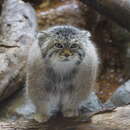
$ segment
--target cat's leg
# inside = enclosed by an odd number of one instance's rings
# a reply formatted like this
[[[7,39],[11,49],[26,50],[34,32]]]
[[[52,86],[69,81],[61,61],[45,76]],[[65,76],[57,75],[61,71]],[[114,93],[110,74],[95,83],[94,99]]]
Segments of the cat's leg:
[[[79,110],[78,107],[79,109],[78,104],[79,104],[77,100],[78,99],[74,97],[74,96],[73,94],[73,98],[69,98],[71,97],[67,95],[65,95],[63,100],[62,103],[63,101],[62,106],[62,110],[64,117],[75,117],[79,116]]]

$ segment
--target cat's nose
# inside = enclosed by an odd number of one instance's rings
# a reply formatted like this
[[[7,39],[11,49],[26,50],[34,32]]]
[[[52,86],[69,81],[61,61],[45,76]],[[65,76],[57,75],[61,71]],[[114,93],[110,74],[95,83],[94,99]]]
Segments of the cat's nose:
[[[64,55],[65,57],[69,57],[71,55],[69,53],[65,53]]]
[[[64,49],[63,54],[65,57],[68,57],[72,55],[72,52],[70,50],[66,49]]]

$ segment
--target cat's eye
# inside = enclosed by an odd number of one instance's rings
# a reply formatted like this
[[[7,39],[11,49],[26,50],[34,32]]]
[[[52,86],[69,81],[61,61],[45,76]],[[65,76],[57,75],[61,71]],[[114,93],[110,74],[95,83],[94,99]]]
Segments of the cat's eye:
[[[54,45],[58,48],[63,48],[63,45],[59,43],[57,43]]]
[[[80,46],[77,44],[72,44],[71,47],[73,49],[78,48]]]

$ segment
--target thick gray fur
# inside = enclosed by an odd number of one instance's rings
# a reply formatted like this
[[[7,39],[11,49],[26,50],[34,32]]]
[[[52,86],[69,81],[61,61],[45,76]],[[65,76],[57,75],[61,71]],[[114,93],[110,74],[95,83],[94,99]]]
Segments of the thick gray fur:
[[[56,26],[50,28],[39,34],[39,41],[35,42],[32,46],[29,52],[27,64],[27,97],[32,100],[32,101],[36,107],[37,113],[38,113],[43,116],[47,119],[51,116],[55,115],[57,112],[61,111],[64,115],[65,116],[78,116],[80,113],[79,107],[82,102],[82,101],[86,100],[93,89],[95,85],[95,83],[97,72],[99,61],[96,49],[93,43],[90,39],[90,33],[86,31],[81,30],[72,26]],[[52,46],[55,41],[62,43],[64,42],[64,45],[71,44],[71,42],[76,42],[82,46],[82,50],[80,51],[82,56],[80,59],[79,65],[75,63],[71,69],[65,68],[65,64],[61,64],[64,66],[59,66],[59,69],[55,68],[55,64],[52,65],[47,59],[48,58],[47,53],[48,50],[49,52],[48,45]],[[63,68],[65,71],[61,72]],[[52,61],[55,60],[53,57]],[[72,61],[73,63],[73,58]]]

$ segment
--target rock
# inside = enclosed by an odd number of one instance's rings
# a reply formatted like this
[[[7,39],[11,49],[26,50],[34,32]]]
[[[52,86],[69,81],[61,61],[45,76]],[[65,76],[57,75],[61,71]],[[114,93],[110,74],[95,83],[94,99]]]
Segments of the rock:
[[[20,0],[5,0],[2,12],[1,20],[1,33],[2,33],[0,37],[0,61],[1,59],[0,66],[0,101],[8,97],[17,90],[23,87],[25,80],[25,65],[28,51],[29,47],[33,42],[35,38],[36,32],[36,26],[37,26],[36,22],[35,13],[32,7],[29,5]]]
[[[4,38],[8,41],[19,41],[19,40],[21,37],[26,35],[26,36],[31,38],[33,39],[36,33],[37,28],[36,15],[34,10],[29,3],[25,3],[21,0],[5,0],[5,3],[4,1],[1,17],[1,26],[2,32],[1,32]],[[11,43],[10,44],[11,46]]]
[[[3,101],[1,105],[0,106],[0,112],[1,110],[0,117],[0,121],[6,120],[7,122],[7,120],[14,121],[24,117],[27,119],[32,119],[32,117],[35,112],[35,107],[30,100],[26,98],[25,88],[22,89],[18,91],[16,91],[15,95],[10,97],[10,99]]]
[[[87,114],[87,113],[99,111],[103,109],[103,105],[99,99],[96,95],[95,92],[92,92],[89,97],[87,101],[83,102],[83,104],[81,106],[81,110]]]
[[[127,47],[126,51],[126,55],[125,66],[125,72],[130,78],[130,66],[129,68],[130,64],[130,41],[128,41],[127,44],[126,49]]]
[[[101,114],[96,115],[92,117],[92,124],[96,124],[95,125],[109,128],[111,130],[129,130],[130,128],[130,105],[123,107],[119,107],[114,110],[113,112]]]
[[[107,101],[105,105],[108,106],[117,106],[115,107],[126,105],[130,103],[130,80],[129,80],[126,82],[117,89],[113,94],[111,98]]]
[[[4,48],[0,47],[0,50],[3,49],[7,50],[1,53],[0,54],[1,63],[0,64],[0,101],[1,101],[9,96],[16,91],[16,90],[21,88],[22,87],[23,87],[24,82],[25,78],[25,74],[24,76],[25,70],[24,72],[25,66],[25,59],[24,55],[21,55],[21,53],[25,54],[27,50],[26,49],[25,47],[18,47],[18,48],[16,47],[8,49],[3,47]]]
[[[46,2],[51,0],[43,0],[45,1],[41,0],[22,0],[25,2],[29,2],[30,3],[35,7],[36,7],[43,2],[45,3]]]
[[[16,128],[18,130],[23,130],[21,129],[29,130],[27,129],[42,130],[40,129],[45,130],[66,130],[70,129],[87,130],[129,130],[130,128],[130,105],[126,105],[128,106],[120,107],[116,108],[114,111],[110,112],[99,113],[95,115],[91,118],[91,122],[78,122],[74,119],[68,118],[55,119],[50,122],[46,123],[40,123],[34,122],[34,121],[29,119],[29,120],[22,118],[18,118],[15,116],[14,116],[8,120],[7,119],[0,122],[0,129],[3,130],[7,130]],[[15,96],[14,100],[16,100],[17,100],[17,105],[19,104],[18,101],[20,102],[22,102],[23,101],[19,98],[17,99]],[[5,111],[7,112],[7,109],[11,108],[11,106],[7,106]],[[15,103],[13,100],[13,104],[12,105],[16,107]],[[11,105],[9,101],[8,103]],[[3,113],[3,111],[0,112]]]
[[[51,26],[58,25],[68,24],[71,25],[76,26],[81,28],[85,28],[87,26],[87,22],[86,17],[88,9],[86,8],[82,5],[77,0],[73,0],[73,1],[60,2],[64,4],[62,5],[63,4],[58,4],[58,6],[54,6],[54,7],[48,8],[45,10],[40,11],[38,9],[37,14],[39,26],[40,31],[41,30]]]
[[[2,4],[3,4],[3,0],[1,0],[0,3],[0,13],[1,15]]]

